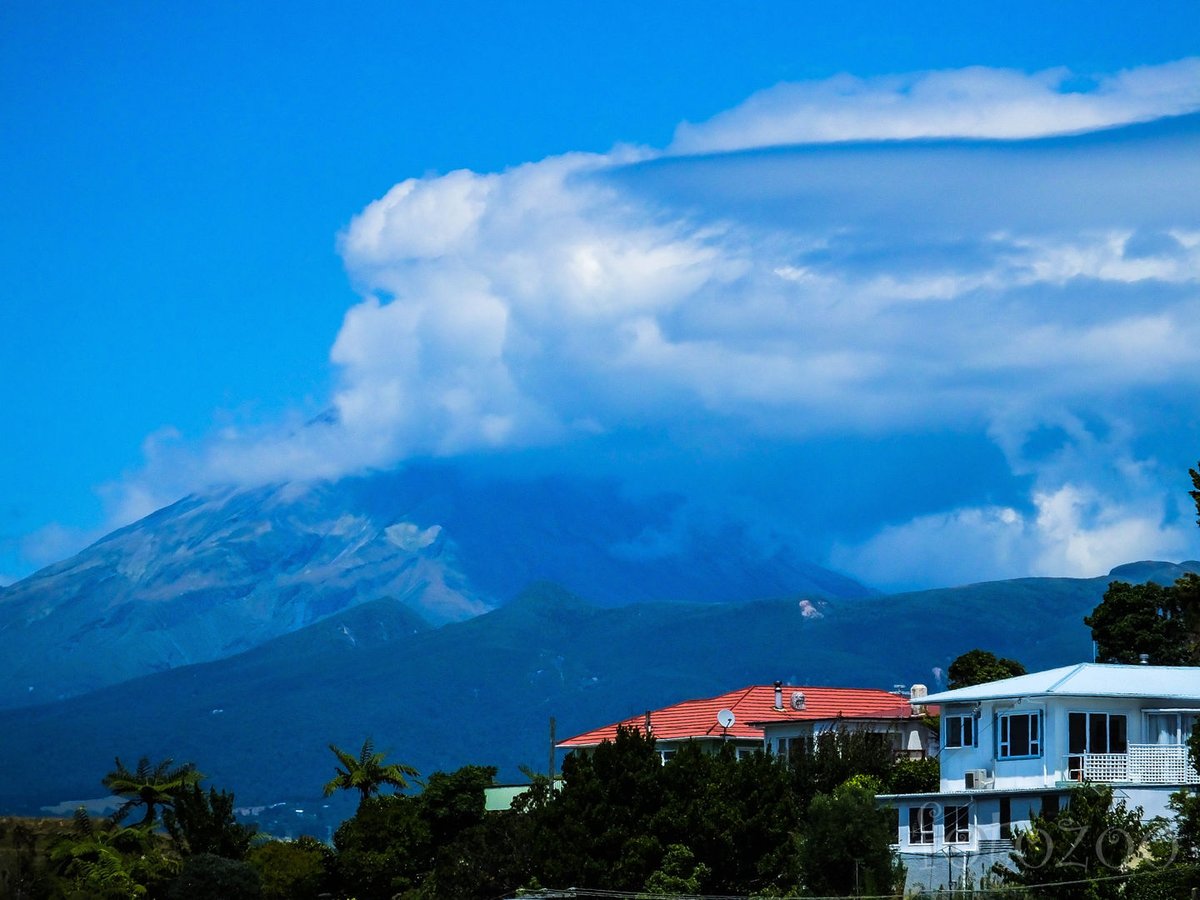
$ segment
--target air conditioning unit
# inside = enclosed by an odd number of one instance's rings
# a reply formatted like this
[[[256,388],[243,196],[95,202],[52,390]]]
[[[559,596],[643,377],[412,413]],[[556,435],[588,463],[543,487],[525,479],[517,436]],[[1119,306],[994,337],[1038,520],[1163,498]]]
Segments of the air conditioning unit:
[[[990,786],[994,782],[987,769],[972,769],[965,772],[965,788],[968,790],[976,790]]]

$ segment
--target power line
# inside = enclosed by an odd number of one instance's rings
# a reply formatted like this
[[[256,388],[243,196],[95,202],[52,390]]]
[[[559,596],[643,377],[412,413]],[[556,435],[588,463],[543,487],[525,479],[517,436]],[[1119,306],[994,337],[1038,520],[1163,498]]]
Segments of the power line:
[[[1190,868],[1187,864],[1176,863],[1171,865],[1152,868],[1146,865],[1127,873],[1030,885],[1006,885],[982,888],[944,889],[918,893],[912,896],[921,898],[964,897],[986,898],[992,896],[1002,896],[1019,892],[1027,893],[1055,888],[1124,880]],[[707,894],[699,893],[657,893],[646,891],[631,891],[579,888],[549,889],[520,893],[515,896],[528,900],[615,900],[754,900],[750,895]],[[807,894],[780,895],[774,900],[848,900],[844,895],[815,896]],[[897,894],[856,895],[856,900],[895,900]]]

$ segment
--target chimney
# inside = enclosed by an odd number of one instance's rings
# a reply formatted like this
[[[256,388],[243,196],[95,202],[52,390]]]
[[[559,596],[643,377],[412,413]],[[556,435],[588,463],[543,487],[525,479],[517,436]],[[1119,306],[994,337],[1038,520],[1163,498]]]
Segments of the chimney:
[[[913,715],[923,715],[925,711],[924,705],[918,702],[916,702],[929,695],[927,685],[917,683],[912,685],[908,693],[910,700],[911,708]]]
[[[645,732],[648,737],[652,733],[651,710],[646,710],[644,719],[645,725]]]
[[[782,682],[778,680],[774,682],[774,708],[777,710],[783,710],[782,686]]]

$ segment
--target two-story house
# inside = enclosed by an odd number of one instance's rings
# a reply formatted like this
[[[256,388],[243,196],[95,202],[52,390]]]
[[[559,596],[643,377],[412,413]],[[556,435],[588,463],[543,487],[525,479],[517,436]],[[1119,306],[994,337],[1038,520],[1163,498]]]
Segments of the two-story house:
[[[1142,807],[1144,819],[1169,815],[1168,798],[1182,786],[1200,784],[1200,776],[1189,761],[1186,742],[1200,716],[1200,668],[1080,664],[929,695],[925,701],[941,706],[940,788],[937,793],[880,796],[880,801],[899,810],[898,847],[909,874],[909,888],[952,884],[967,874],[977,878],[997,861],[1007,862],[1013,835],[1036,812],[1061,808],[1071,788],[1084,781],[1108,783],[1129,808]]]

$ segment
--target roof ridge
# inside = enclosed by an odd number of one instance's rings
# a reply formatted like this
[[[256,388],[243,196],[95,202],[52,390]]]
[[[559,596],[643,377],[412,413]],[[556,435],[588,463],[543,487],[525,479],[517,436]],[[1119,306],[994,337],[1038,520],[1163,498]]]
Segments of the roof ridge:
[[[740,704],[750,696],[755,690],[762,686],[754,685],[750,685],[743,689],[741,694],[730,706],[736,706]],[[737,693],[735,691],[730,693]]]
[[[1051,693],[1061,686],[1080,672],[1088,663],[1078,663],[1071,667],[1070,671],[1045,689],[1045,693]]]

